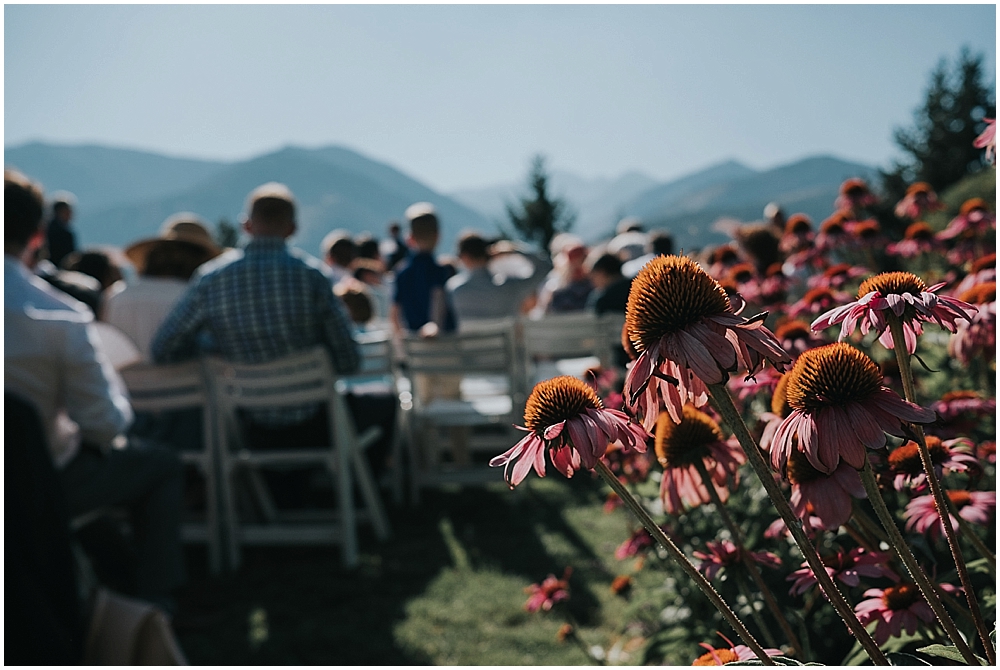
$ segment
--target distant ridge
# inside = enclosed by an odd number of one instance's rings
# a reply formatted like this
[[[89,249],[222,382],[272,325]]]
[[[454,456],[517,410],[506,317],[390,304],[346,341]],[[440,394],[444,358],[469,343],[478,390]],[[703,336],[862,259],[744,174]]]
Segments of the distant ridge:
[[[451,251],[458,232],[467,226],[491,231],[494,227],[482,215],[426,186],[390,166],[343,147],[308,149],[291,146],[249,160],[227,163],[174,158],[144,152],[95,146],[64,146],[33,143],[5,149],[5,164],[15,166],[42,182],[48,192],[66,188],[79,197],[76,225],[83,244],[124,244],[157,231],[165,217],[183,210],[196,212],[214,225],[221,219],[237,222],[248,192],[266,181],[282,181],[292,189],[299,203],[299,230],[292,242],[312,254],[318,254],[320,241],[331,230],[342,227],[354,233],[368,231],[382,238],[389,220],[402,220],[406,207],[419,200],[431,201],[438,210],[442,224],[441,251]]]

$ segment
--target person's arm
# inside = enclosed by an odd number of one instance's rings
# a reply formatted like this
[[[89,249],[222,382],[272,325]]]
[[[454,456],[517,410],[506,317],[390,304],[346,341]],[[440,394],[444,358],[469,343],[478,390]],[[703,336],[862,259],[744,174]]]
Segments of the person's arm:
[[[151,352],[154,362],[161,364],[184,361],[198,356],[198,336],[205,323],[206,315],[203,292],[200,283],[196,283],[185,292],[161,325],[153,339],[151,346]]]
[[[327,277],[317,271],[316,288],[316,308],[323,331],[323,340],[330,352],[335,371],[339,374],[351,374],[359,369],[361,361],[360,350],[351,333],[351,322],[345,306],[340,299],[333,293],[333,289]]]
[[[79,426],[81,437],[84,441],[102,446],[109,445],[116,436],[126,430],[133,420],[133,413],[126,396],[124,383],[107,359],[98,353],[96,345],[98,336],[92,324],[74,324],[65,331],[66,340],[62,349],[65,353],[62,384],[66,411],[69,417]]]

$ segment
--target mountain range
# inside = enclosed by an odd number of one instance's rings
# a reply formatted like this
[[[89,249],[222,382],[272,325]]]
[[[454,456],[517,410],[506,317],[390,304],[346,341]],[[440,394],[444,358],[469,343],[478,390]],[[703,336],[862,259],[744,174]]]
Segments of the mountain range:
[[[177,158],[154,153],[92,145],[72,146],[34,142],[5,148],[5,166],[15,167],[43,183],[47,191],[69,190],[78,197],[75,225],[82,244],[122,245],[156,233],[164,219],[177,211],[194,211],[214,225],[221,219],[237,222],[246,196],[255,187],[267,181],[283,181],[295,192],[299,205],[299,230],[293,243],[315,255],[325,234],[335,228],[384,236],[388,221],[401,220],[406,207],[417,201],[431,201],[439,211],[442,227],[441,252],[452,252],[459,231],[471,227],[493,235],[507,218],[505,204],[515,204],[528,193],[527,183],[510,183],[441,194],[395,168],[341,146],[309,149],[292,146],[246,160],[227,162]],[[745,221],[759,219],[767,202],[778,201],[788,214],[801,211],[818,222],[830,214],[840,184],[848,177],[877,178],[875,168],[827,156],[814,156],[768,170],[757,170],[735,161],[727,161],[666,183],[634,170],[613,178],[587,179],[566,171],[554,170],[550,177],[551,193],[565,200],[576,217],[573,231],[591,243],[611,235],[618,220],[626,216],[640,217],[649,229],[665,228],[671,231],[679,248],[691,249],[724,240],[726,235],[712,224],[725,219]]]

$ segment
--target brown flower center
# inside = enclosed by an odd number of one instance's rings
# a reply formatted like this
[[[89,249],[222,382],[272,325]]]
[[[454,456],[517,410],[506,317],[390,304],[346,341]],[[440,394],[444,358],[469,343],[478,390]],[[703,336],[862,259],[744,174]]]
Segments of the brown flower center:
[[[996,264],[996,253],[990,254],[974,261],[971,267],[971,272],[974,274],[982,270],[990,268],[995,268]]]
[[[753,266],[747,263],[739,263],[732,267],[729,272],[729,278],[738,283],[744,283],[749,281],[753,278],[755,270]]]
[[[872,220],[866,220],[861,222],[860,222],[854,230],[856,236],[862,239],[870,240],[876,237],[880,231],[880,227],[876,221]]]
[[[924,472],[918,446],[914,441],[910,441],[891,452],[889,456],[889,463],[894,470],[911,475],[915,475]],[[930,454],[932,463],[939,464],[946,460],[950,454],[950,450],[942,444],[939,438],[932,436],[926,436],[925,440]]]
[[[582,413],[587,409],[603,409],[603,403],[591,387],[577,378],[569,376],[561,376],[538,383],[527,400],[524,417],[525,427],[535,432],[541,432],[547,427],[575,417]]]
[[[809,411],[832,405],[844,405],[851,402],[863,403],[881,388],[882,375],[878,367],[868,356],[846,343],[837,343],[805,351],[798,359],[790,372],[786,391],[788,404],[795,409]]]
[[[798,320],[790,320],[777,327],[775,334],[778,341],[791,340],[808,339],[811,335],[810,325],[804,321]]]
[[[795,214],[788,219],[785,230],[786,234],[801,234],[808,233],[812,227],[812,223],[808,216],[800,214]]]
[[[851,267],[848,263],[839,263],[828,267],[823,273],[823,277],[831,279],[848,273]]]
[[[909,240],[931,240],[934,236],[934,230],[925,222],[919,221],[908,226],[903,237]]]
[[[884,605],[891,610],[903,610],[907,609],[922,598],[920,591],[914,584],[901,584],[899,585],[890,587],[884,590],[882,598]]]
[[[932,192],[932,188],[927,182],[916,182],[907,189],[907,195],[927,195]]]
[[[827,478],[830,476],[821,472],[813,467],[809,462],[807,457],[801,452],[797,448],[793,448],[786,464],[786,478],[790,483],[800,485],[823,478]]]
[[[725,664],[739,660],[739,658],[735,652],[729,649],[714,649],[713,652],[709,652],[697,658],[692,664],[692,666],[713,666],[721,664]]]
[[[665,335],[677,332],[707,317],[718,315],[730,310],[730,303],[725,291],[717,282],[689,258],[680,256],[660,256],[648,262],[632,282],[626,312],[626,327],[637,352],[641,353],[656,343]]]
[[[718,425],[711,417],[687,404],[683,409],[681,423],[675,424],[667,412],[659,414],[655,429],[655,452],[660,465],[665,468],[687,466],[709,454],[708,445],[719,442],[724,438]]]
[[[779,416],[784,417],[789,413],[789,409],[787,401],[787,387],[789,376],[787,373],[781,376],[775,388],[771,401],[771,412]]]
[[[945,492],[950,501],[955,505],[956,509],[960,509],[971,503],[971,496],[970,492],[963,490],[950,490]]]
[[[814,304],[822,307],[834,303],[835,297],[830,289],[823,287],[819,287],[807,291],[803,298],[806,304],[812,305]]]
[[[849,179],[842,184],[841,189],[841,193],[846,196],[853,197],[858,197],[867,194],[869,190],[867,185],[863,180],[857,179]]]
[[[946,403],[958,400],[972,400],[979,399],[979,396],[977,392],[970,390],[957,390],[955,391],[947,391],[942,397],[942,401]]]
[[[986,210],[986,201],[978,197],[976,198],[972,198],[964,202],[960,209],[960,215],[964,216],[976,210]]]
[[[860,285],[857,298],[861,298],[870,292],[877,291],[883,295],[908,293],[916,297],[928,289],[926,284],[914,274],[906,272],[887,272],[868,278]]]
[[[984,304],[996,301],[996,282],[986,282],[988,283],[979,284],[965,291],[959,296],[959,300],[972,304]]]

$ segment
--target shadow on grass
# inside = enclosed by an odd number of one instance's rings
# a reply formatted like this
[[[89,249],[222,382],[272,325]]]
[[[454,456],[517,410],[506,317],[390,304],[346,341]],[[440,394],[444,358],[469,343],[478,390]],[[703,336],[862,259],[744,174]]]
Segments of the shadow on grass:
[[[214,578],[206,573],[204,548],[188,549],[189,581],[179,599],[178,637],[192,664],[329,664],[398,665],[434,663],[434,659],[399,642],[393,630],[407,615],[407,603],[421,595],[442,571],[464,561],[472,572],[481,569],[519,576],[525,583],[539,582],[551,573],[560,576],[567,565],[573,565],[571,611],[582,624],[593,619],[601,606],[587,584],[591,577],[611,579],[590,545],[566,521],[561,511],[567,504],[599,503],[596,483],[582,481],[512,493],[502,486],[425,492],[420,507],[390,509],[394,538],[380,545],[364,526],[361,531],[361,565],[352,571],[343,569],[338,547],[251,547],[244,551],[244,563],[238,573]],[[554,542],[561,548],[554,553],[546,548]]]

